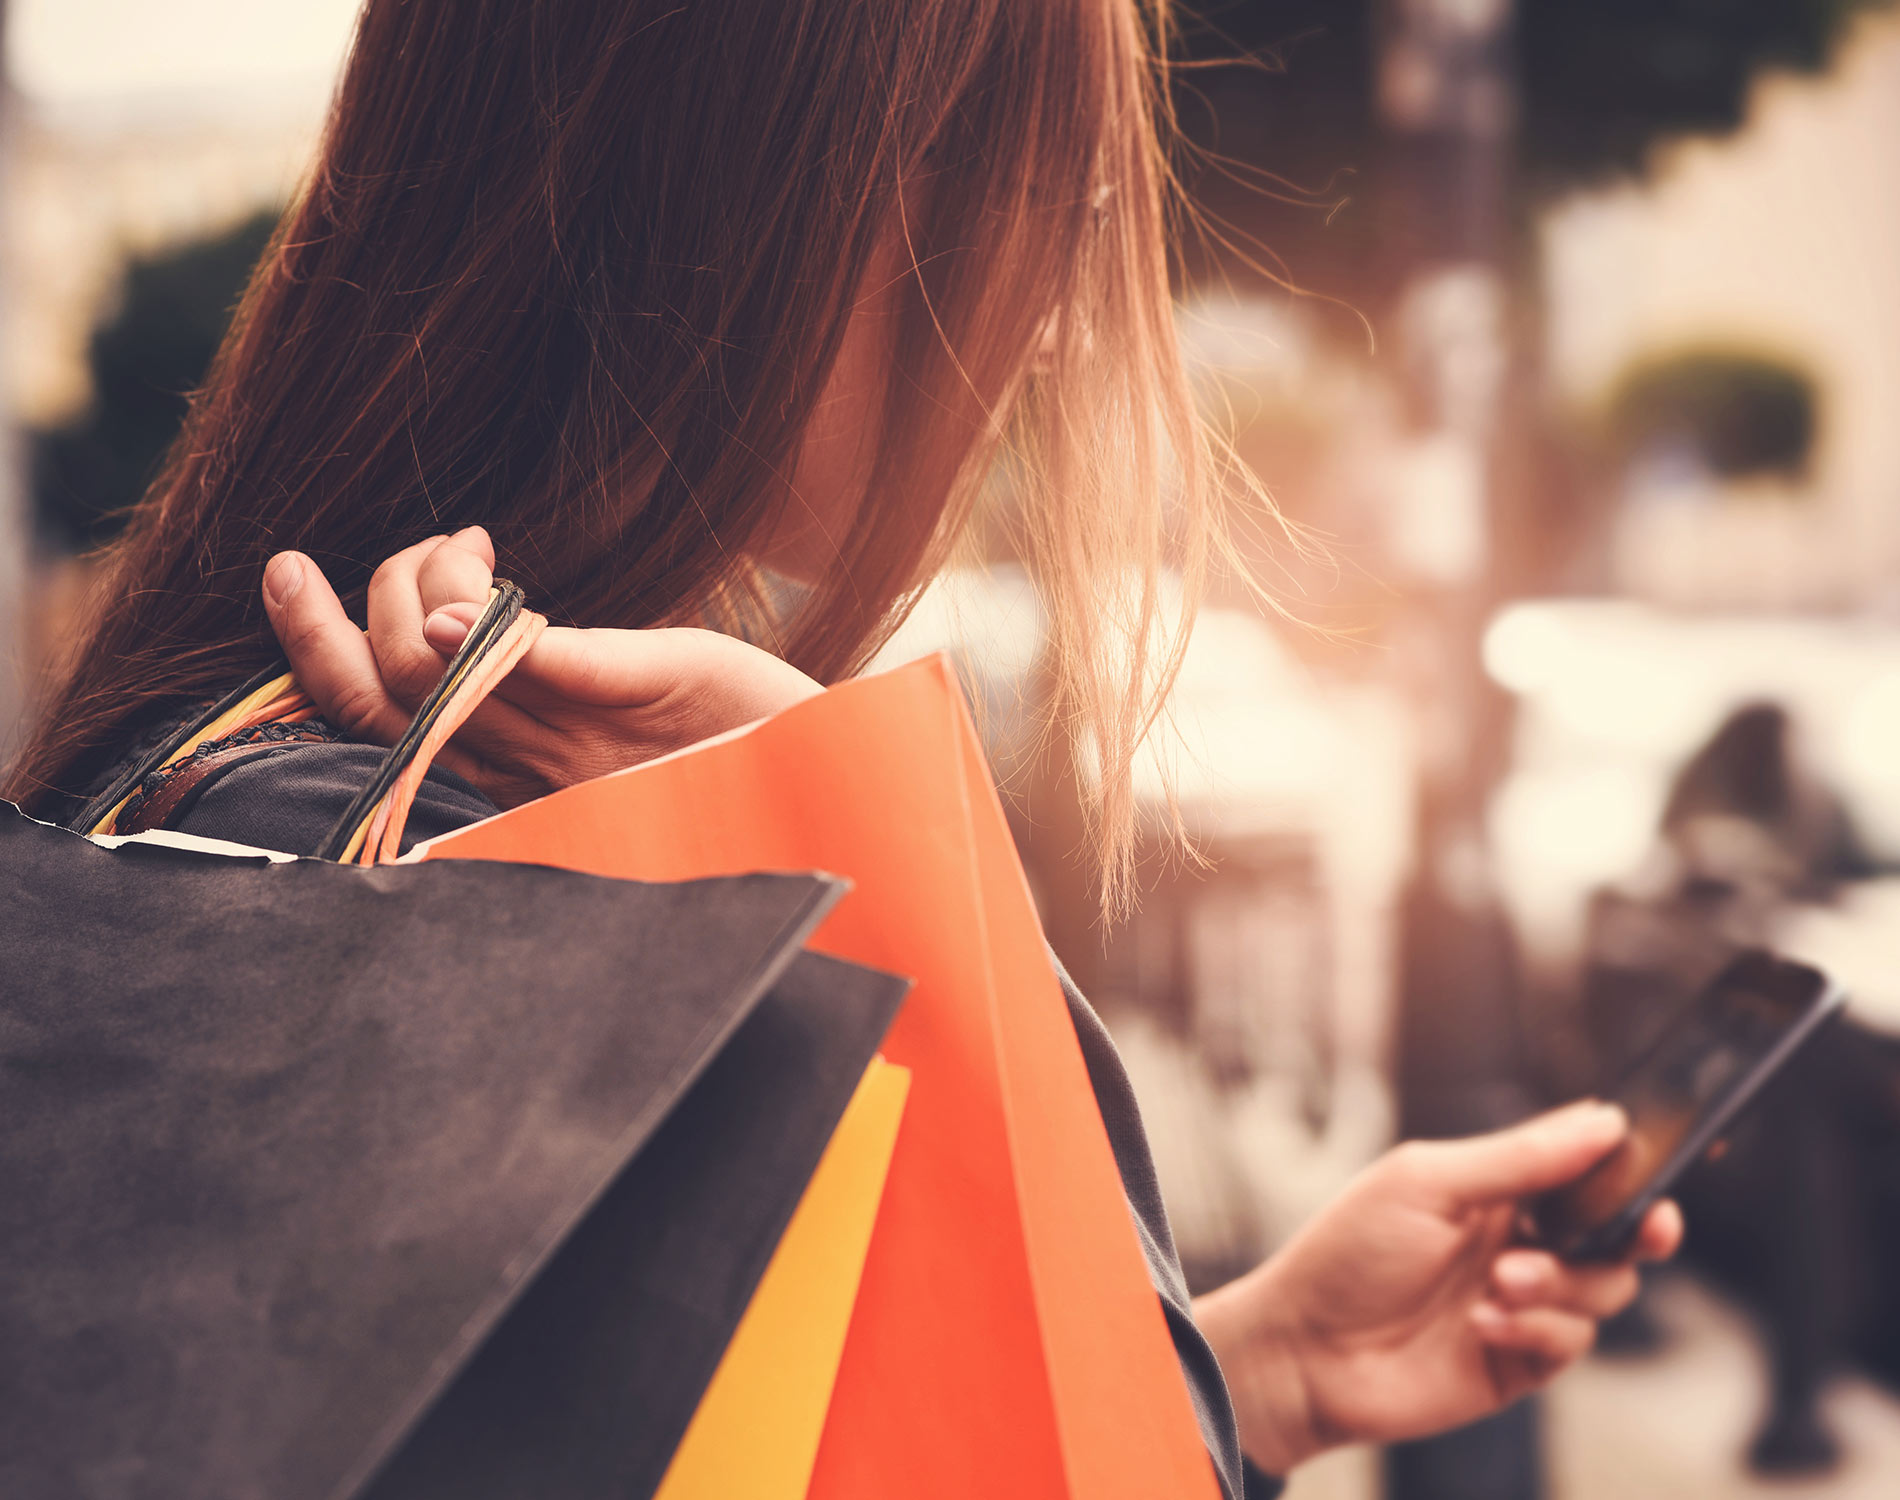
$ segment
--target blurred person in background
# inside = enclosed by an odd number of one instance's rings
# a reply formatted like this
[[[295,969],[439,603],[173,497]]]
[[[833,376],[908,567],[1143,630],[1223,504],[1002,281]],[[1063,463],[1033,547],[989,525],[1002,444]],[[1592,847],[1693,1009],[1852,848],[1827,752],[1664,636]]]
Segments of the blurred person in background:
[[[1170,315],[1165,13],[1132,0],[781,0],[739,7],[589,0],[369,0],[310,182],[265,257],[178,443],[109,559],[67,671],[6,787],[29,811],[57,819],[198,706],[284,651],[325,717],[319,729],[196,779],[190,798],[145,798],[179,829],[307,852],[439,674],[500,566],[558,622],[462,735],[410,818],[421,837],[771,713],[860,668],[961,541],[992,485],[1054,620],[1052,726],[1089,735],[1102,771],[1092,833],[1109,906],[1124,902],[1133,826],[1131,758],[1160,712],[1209,563],[1239,565],[1222,505],[1230,474],[1197,422]],[[1071,988],[1071,1008],[1151,1270],[1225,1493],[1273,1494],[1272,1475],[1337,1442],[1398,1440],[1466,1423],[1514,1401],[1576,1359],[1637,1286],[1631,1263],[1579,1269],[1515,1242],[1520,1200],[1580,1175],[1617,1144],[1627,1124],[1614,1108],[1587,1103],[1472,1141],[1406,1144],[1377,1162],[1267,1264],[1192,1304],[1183,1284],[1132,1095],[1101,1024]],[[1633,1256],[1670,1254],[1681,1230],[1673,1205],[1658,1207]],[[1185,581],[1186,610],[1170,616],[1159,580],[1165,564]]]

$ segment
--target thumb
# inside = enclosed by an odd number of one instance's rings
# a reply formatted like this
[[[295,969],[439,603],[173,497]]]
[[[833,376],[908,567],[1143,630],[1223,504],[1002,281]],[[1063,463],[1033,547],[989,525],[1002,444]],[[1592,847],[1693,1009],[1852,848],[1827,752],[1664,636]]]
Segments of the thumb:
[[[708,691],[718,686],[724,646],[734,644],[713,638],[709,632],[676,628],[635,630],[550,627],[542,633],[510,679],[506,694],[514,701],[545,701],[613,708],[649,707],[684,686]]]
[[[576,704],[616,708],[640,707],[654,702],[680,686],[707,676],[708,648],[696,638],[710,633],[678,629],[618,630],[547,626],[510,675],[501,695],[513,701]],[[461,646],[482,611],[481,605],[459,601],[434,609],[423,622],[423,639],[439,654],[448,656]]]
[[[664,627],[635,630],[548,627],[509,678],[505,696],[524,704],[548,701],[608,708],[649,708],[684,690],[702,704],[764,702],[760,714],[782,705],[782,698],[804,696],[800,686],[808,681],[795,668],[757,648],[709,630],[686,627]],[[747,712],[735,723],[758,715]]]
[[[1587,1099],[1531,1119],[1508,1129],[1464,1140],[1425,1143],[1417,1148],[1416,1165],[1428,1184],[1464,1203],[1485,1203],[1520,1198],[1552,1189],[1579,1178],[1628,1136],[1629,1120],[1619,1105]]]

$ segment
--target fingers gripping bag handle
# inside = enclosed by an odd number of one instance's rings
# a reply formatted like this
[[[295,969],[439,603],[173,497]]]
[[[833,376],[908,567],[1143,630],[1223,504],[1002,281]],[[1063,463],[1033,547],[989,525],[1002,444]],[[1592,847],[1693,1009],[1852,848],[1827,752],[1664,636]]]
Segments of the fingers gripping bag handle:
[[[506,580],[496,580],[487,604],[403,734],[318,847],[316,857],[366,865],[394,861],[418,790],[444,745],[531,648],[547,625],[546,618],[525,608],[523,590]],[[135,834],[164,826],[194,787],[234,758],[256,753],[255,743],[227,743],[262,730],[270,742],[329,738],[315,723],[320,711],[280,660],[217,702],[132,765],[69,820],[67,826],[88,835]]]
[[[507,580],[496,580],[490,599],[436,685],[371,780],[346,809],[316,852],[318,857],[367,865],[395,861],[414,797],[439,751],[530,649],[547,625],[545,617],[525,609],[522,589]]]

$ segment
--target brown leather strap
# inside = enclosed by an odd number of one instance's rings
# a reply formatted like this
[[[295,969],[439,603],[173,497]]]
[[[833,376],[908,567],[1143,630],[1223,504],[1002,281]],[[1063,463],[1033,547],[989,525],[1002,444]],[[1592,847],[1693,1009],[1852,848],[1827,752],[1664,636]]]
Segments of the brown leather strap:
[[[129,835],[166,827],[184,799],[213,773],[228,767],[237,761],[269,753],[278,746],[253,744],[232,748],[188,761],[167,777],[157,791],[146,799],[129,821],[122,815],[116,826],[116,833]]]
[[[161,782],[128,819],[123,813],[114,825],[117,834],[130,835],[168,827],[185,803],[214,773],[226,770],[243,761],[268,755],[288,745],[325,742],[335,737],[331,730],[313,726],[309,731],[267,741],[253,740],[189,759],[164,773]]]

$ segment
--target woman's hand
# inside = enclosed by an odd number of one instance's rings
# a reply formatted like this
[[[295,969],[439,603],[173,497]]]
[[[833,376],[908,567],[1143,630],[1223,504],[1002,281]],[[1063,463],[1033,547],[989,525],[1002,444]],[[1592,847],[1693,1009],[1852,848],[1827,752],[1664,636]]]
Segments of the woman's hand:
[[[664,754],[776,712],[821,690],[820,685],[773,655],[716,632],[682,628],[639,630],[549,628],[443,752],[440,763],[466,776],[503,807]],[[394,555],[376,571],[368,592],[368,631],[353,625],[318,566],[298,552],[278,553],[265,569],[263,593],[268,618],[298,680],[327,718],[355,738],[389,745],[400,735],[488,600],[494,563],[492,546],[483,528],[473,526],[451,537],[430,539]]]
[[[1589,1349],[1599,1320],[1625,1308],[1639,1289],[1634,1260],[1667,1258],[1679,1243],[1683,1224],[1674,1203],[1659,1204],[1645,1220],[1630,1261],[1606,1266],[1570,1266],[1544,1251],[1512,1245],[1521,1200],[1579,1177],[1625,1136],[1629,1122],[1616,1106],[1586,1101],[1497,1133],[1460,1141],[1406,1143],[1374,1162],[1274,1257],[1247,1276],[1197,1301],[1196,1316],[1219,1358],[1235,1399],[1243,1445],[1261,1468],[1280,1474],[1319,1450],[1344,1442],[1404,1440],[1462,1425],[1498,1410],[1540,1386]]]

